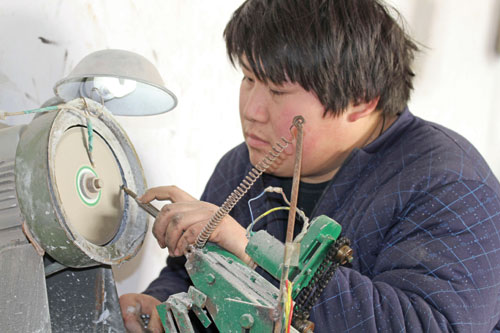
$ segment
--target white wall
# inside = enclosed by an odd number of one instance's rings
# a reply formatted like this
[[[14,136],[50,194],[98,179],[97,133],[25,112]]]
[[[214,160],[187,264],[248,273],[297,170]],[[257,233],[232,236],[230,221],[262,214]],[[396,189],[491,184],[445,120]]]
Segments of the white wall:
[[[0,4],[0,90],[0,110],[19,111],[38,107],[53,95],[52,88],[57,81],[67,75],[84,56],[94,51],[109,48],[125,49],[139,53],[155,64],[169,89],[175,93],[179,102],[177,107],[167,114],[142,118],[118,118],[134,145],[141,160],[149,186],[176,184],[197,197],[201,195],[204,185],[220,156],[242,140],[238,115],[238,93],[241,76],[227,61],[222,35],[223,29],[239,1],[172,0],[144,1],[59,1],[3,0]],[[149,234],[144,246],[136,258],[115,270],[119,293],[143,290],[164,265],[167,251],[161,249]],[[30,121],[30,116],[9,119],[10,124]],[[55,42],[55,44],[43,44],[39,37]]]
[[[0,110],[15,111],[35,108],[51,97],[54,83],[65,76],[87,53],[108,48],[119,48],[136,52],[146,57],[157,66],[168,88],[178,96],[179,104],[171,113],[144,118],[118,118],[137,150],[150,186],[176,184],[195,196],[199,196],[219,157],[242,139],[239,127],[237,99],[240,74],[230,66],[225,54],[222,31],[232,12],[242,1],[166,0],[122,1],[58,0],[33,1],[26,0],[2,0],[0,7]],[[427,46],[416,63],[417,77],[410,107],[415,114],[441,123],[461,133],[475,144],[484,155],[496,173],[500,176],[500,135],[496,128],[500,122],[500,56],[494,54],[494,43],[500,23],[500,0],[469,1],[463,0],[392,0],[404,15],[415,38]],[[119,293],[143,290],[161,269],[167,253],[158,247],[149,235],[141,253],[130,262],[115,270]],[[10,125],[29,121],[29,116],[9,120]],[[43,37],[54,44],[42,43],[39,37]]]
[[[500,54],[494,52],[500,31],[500,0],[471,1],[467,0],[392,0],[406,17],[413,36],[424,45],[417,61],[417,75],[415,89],[410,105],[413,112],[422,117],[443,124],[460,133],[470,140],[486,158],[496,175],[500,176],[500,133],[498,129],[500,122]]]

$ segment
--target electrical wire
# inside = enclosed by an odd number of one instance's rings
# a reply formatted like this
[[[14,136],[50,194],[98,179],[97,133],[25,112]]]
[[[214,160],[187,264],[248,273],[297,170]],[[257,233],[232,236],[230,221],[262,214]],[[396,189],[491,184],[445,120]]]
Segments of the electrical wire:
[[[256,223],[261,219],[269,214],[278,210],[290,210],[290,203],[281,187],[275,187],[269,186],[257,196],[249,200],[248,203],[250,213],[251,221],[250,225],[246,228],[246,237],[249,238],[253,233],[253,228]],[[265,212],[255,219],[254,218],[253,211],[250,203],[262,197],[266,192],[277,193],[281,194],[283,199],[288,206],[288,207],[284,206],[272,208]],[[302,210],[297,208],[296,212],[303,221],[303,226],[301,232],[295,237],[294,242],[300,242],[306,233],[308,229],[309,225],[309,219]]]
[[[251,234],[250,235],[252,227],[253,229],[253,224],[255,223],[253,213],[251,206],[251,202],[256,200],[260,198],[266,193],[266,189],[263,191],[256,197],[249,199],[248,203],[247,203],[249,208],[251,220],[251,223],[247,229],[246,233],[246,237],[249,238]]]
[[[262,214],[254,220],[253,219],[251,223],[247,228],[247,237],[249,237],[249,235],[253,235],[253,227],[255,223],[256,223],[264,217],[268,215],[273,212],[280,210],[290,210],[290,207],[288,206],[283,206],[279,207],[275,207],[270,209]]]
[[[0,119],[3,120],[7,118],[7,117],[23,115],[35,113],[45,112],[52,111],[59,109],[59,107],[57,106],[50,106],[44,108],[27,110],[16,112],[6,112],[4,111],[0,112]]]
[[[286,280],[286,293],[287,293],[285,305],[285,314],[284,319],[285,317],[285,322],[286,332],[288,333],[290,332],[293,314],[293,308],[294,306],[292,298],[293,283],[288,280]]]
[[[88,140],[87,145],[87,149],[90,161],[93,167],[94,166],[93,153],[93,127],[91,119],[91,116],[99,117],[102,113],[102,109],[98,110],[90,110],[85,99],[86,98],[81,98],[85,107],[83,110],[67,104],[60,104],[55,106],[51,106],[37,109],[26,110],[17,112],[0,112],[0,120],[6,119],[6,117],[16,116],[29,114],[36,113],[40,113],[52,111],[59,111],[65,109],[83,113],[86,119],[87,127]]]

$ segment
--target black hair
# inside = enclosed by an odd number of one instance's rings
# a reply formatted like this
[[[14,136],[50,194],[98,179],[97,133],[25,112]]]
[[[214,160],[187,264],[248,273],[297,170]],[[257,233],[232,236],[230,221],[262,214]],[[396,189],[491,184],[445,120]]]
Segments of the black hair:
[[[242,64],[243,57],[247,60],[251,70],[259,80],[280,85],[288,80],[299,84],[308,91],[313,91],[326,109],[325,114],[340,115],[352,102],[354,105],[380,97],[377,108],[388,115],[395,115],[403,110],[409,100],[414,75],[411,66],[417,46],[389,13],[389,7],[376,0],[246,0],[234,13],[224,31],[228,55],[232,64]]]

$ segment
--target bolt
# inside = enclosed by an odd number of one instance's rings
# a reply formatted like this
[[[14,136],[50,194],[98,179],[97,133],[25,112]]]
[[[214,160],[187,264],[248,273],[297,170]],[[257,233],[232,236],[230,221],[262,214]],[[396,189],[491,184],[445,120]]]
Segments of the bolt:
[[[344,265],[349,262],[349,263],[352,262],[353,258],[353,250],[347,245],[343,245],[338,251],[335,259],[336,259],[341,263],[339,264]]]
[[[94,181],[94,186],[96,189],[100,189],[103,188],[103,181],[101,179],[97,178],[95,178]]]
[[[254,319],[252,315],[247,313],[241,316],[239,321],[242,328],[248,329],[252,327],[254,323]]]
[[[212,274],[208,274],[206,278],[207,281],[209,285],[211,285],[215,283],[216,277]]]

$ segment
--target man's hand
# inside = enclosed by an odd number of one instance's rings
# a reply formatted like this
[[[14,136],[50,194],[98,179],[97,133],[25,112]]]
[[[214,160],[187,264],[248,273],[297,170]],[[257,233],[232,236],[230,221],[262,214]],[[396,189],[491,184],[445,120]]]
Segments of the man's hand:
[[[126,330],[131,333],[156,332],[160,333],[164,331],[159,315],[155,307],[161,303],[157,298],[144,294],[138,294],[130,293],[122,295],[119,299],[120,306]],[[149,323],[146,329],[140,317],[142,313],[150,316]]]
[[[156,219],[153,228],[153,233],[162,249],[167,247],[171,256],[179,256],[184,254],[189,244],[194,244],[198,236],[213,214],[217,211],[218,207],[210,203],[199,201],[187,193],[175,186],[163,186],[149,189],[139,200],[144,203],[148,203],[153,200],[169,200],[173,203],[164,205]],[[245,248],[248,242],[245,229],[235,220],[231,216],[226,216],[212,234],[208,240],[217,244],[226,250],[231,252],[247,263],[251,262],[250,258],[245,252]]]

